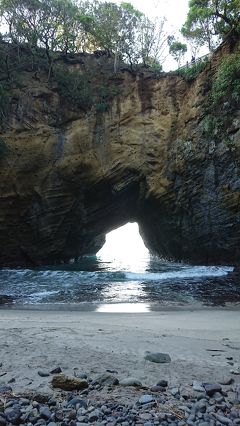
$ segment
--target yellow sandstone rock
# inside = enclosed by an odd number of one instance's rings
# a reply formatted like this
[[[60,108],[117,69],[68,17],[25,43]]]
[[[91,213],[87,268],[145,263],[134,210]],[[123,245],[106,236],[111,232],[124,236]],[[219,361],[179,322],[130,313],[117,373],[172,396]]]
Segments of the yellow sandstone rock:
[[[52,381],[52,385],[54,388],[58,388],[66,391],[79,390],[83,389],[88,388],[88,382],[85,380],[83,380],[72,377],[67,376],[63,374],[61,374],[53,376]]]

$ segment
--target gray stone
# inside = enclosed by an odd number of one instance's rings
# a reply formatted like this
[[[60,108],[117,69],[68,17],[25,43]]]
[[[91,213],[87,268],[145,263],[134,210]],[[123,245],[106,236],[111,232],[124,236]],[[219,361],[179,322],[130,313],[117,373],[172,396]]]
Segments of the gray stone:
[[[62,372],[62,370],[60,366],[59,366],[55,368],[50,371],[50,374],[58,374]]]
[[[232,420],[224,416],[217,414],[215,414],[215,416],[216,420],[217,420],[223,424],[226,425],[231,425],[233,424]]]
[[[145,360],[156,363],[169,363],[171,362],[171,358],[170,358],[169,354],[161,353],[147,353],[144,358],[145,358]]]
[[[119,383],[119,379],[114,376],[108,373],[103,373],[103,374],[97,377],[93,382],[94,386],[95,384],[99,384],[103,386],[109,386],[118,385]]]
[[[97,408],[96,410],[93,410],[89,415],[89,422],[94,423],[92,422],[96,422],[99,418],[100,412]]]
[[[74,372],[74,376],[81,379],[87,379],[88,377],[88,375],[86,373],[82,372]]]
[[[200,411],[201,413],[205,413],[207,408],[207,404],[206,401],[202,400],[198,401],[195,405],[196,411]]]
[[[69,401],[67,405],[68,407],[72,407],[76,408],[77,404],[78,406],[78,408],[83,407],[86,409],[87,408],[87,404],[86,401],[83,400],[77,397],[76,397],[74,398],[73,398]]]
[[[34,426],[46,426],[46,421],[43,419],[39,419],[35,424],[34,422]]]
[[[85,416],[81,415],[83,416],[78,416],[78,421],[81,422],[85,422],[87,420],[87,416]]]
[[[166,388],[165,387],[157,386],[152,386],[150,389],[151,392],[165,392],[166,390]]]
[[[171,390],[170,388],[170,392],[173,396],[177,396],[175,395],[179,394],[179,389],[177,388],[172,388]]]
[[[203,386],[203,383],[198,381],[193,381],[193,390],[199,392],[205,392],[205,390]]]
[[[139,399],[138,401],[141,405],[146,404],[153,402],[155,402],[155,398],[151,395],[145,394],[146,395],[142,395]]]
[[[41,408],[40,406],[39,412],[42,418],[43,418],[47,420],[51,418],[51,412],[47,406],[42,406]]]
[[[195,414],[190,414],[188,418],[188,421],[194,422],[196,418]]]
[[[150,413],[140,413],[139,418],[140,416],[140,419],[145,420],[148,421],[146,420],[151,420],[152,416]]]
[[[38,373],[39,376],[42,377],[47,377],[51,375],[46,371],[40,370],[39,370]]]
[[[19,420],[21,416],[21,412],[19,407],[13,408],[7,408],[4,413],[8,421],[9,422],[13,424],[18,424]]]
[[[219,384],[215,383],[217,384],[204,384],[205,390],[208,396],[212,397],[216,392],[221,392],[222,388]]]
[[[136,378],[132,377],[128,377],[126,378],[121,380],[119,383],[121,386],[127,386],[142,387],[142,383]]]
[[[163,379],[157,382],[157,386],[164,387],[165,389],[168,385],[168,381],[167,381]]]

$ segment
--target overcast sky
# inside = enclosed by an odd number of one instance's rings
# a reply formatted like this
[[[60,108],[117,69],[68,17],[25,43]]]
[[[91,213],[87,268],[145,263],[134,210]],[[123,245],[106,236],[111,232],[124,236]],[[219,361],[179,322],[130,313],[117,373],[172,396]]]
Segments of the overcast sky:
[[[180,28],[185,21],[188,9],[188,0],[130,0],[130,3],[150,17],[159,16],[164,16],[168,19],[169,23],[178,28]]]
[[[167,23],[165,28],[171,33],[176,31],[176,38],[181,38],[181,36],[178,32],[184,23],[185,22],[188,10],[188,0],[126,0],[149,17],[153,18],[157,16],[166,17]],[[169,56],[164,65],[164,70],[169,71],[167,70],[176,69],[177,63]],[[188,61],[191,57],[191,52],[189,51],[186,57]],[[119,4],[124,0],[111,0]]]

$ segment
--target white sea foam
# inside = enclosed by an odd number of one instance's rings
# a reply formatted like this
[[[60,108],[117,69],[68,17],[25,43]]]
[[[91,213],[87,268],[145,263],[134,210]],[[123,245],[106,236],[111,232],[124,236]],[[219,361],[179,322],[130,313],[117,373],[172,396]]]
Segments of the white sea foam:
[[[126,279],[133,280],[139,280],[154,281],[172,279],[190,278],[205,277],[215,277],[226,276],[229,272],[233,271],[233,267],[204,267],[206,266],[201,267],[195,266],[197,267],[186,267],[181,270],[168,272],[156,273],[143,273],[125,272]]]

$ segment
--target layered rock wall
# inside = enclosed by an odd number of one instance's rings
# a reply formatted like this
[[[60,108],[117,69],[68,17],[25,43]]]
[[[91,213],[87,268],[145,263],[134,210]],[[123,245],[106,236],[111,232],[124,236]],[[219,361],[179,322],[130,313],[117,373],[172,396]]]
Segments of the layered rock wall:
[[[189,82],[176,74],[163,74],[157,77],[145,69],[135,73],[123,70],[111,80],[118,90],[106,112],[96,112],[94,107],[87,111],[83,111],[63,102],[58,93],[57,86],[49,86],[45,75],[36,80],[32,72],[23,72],[21,89],[14,89],[11,101],[11,115],[0,136],[7,146],[9,152],[0,158],[0,264],[13,266],[45,264],[66,261],[84,254],[95,253],[103,245],[105,233],[129,221],[138,221],[146,245],[154,252],[168,258],[199,263],[234,263],[238,260],[240,240],[240,173],[240,110],[233,115],[234,127],[231,147],[222,140],[217,143],[204,135],[203,125],[206,114],[209,79],[214,73],[221,55],[220,50],[195,81]],[[88,56],[88,67],[91,60]]]

